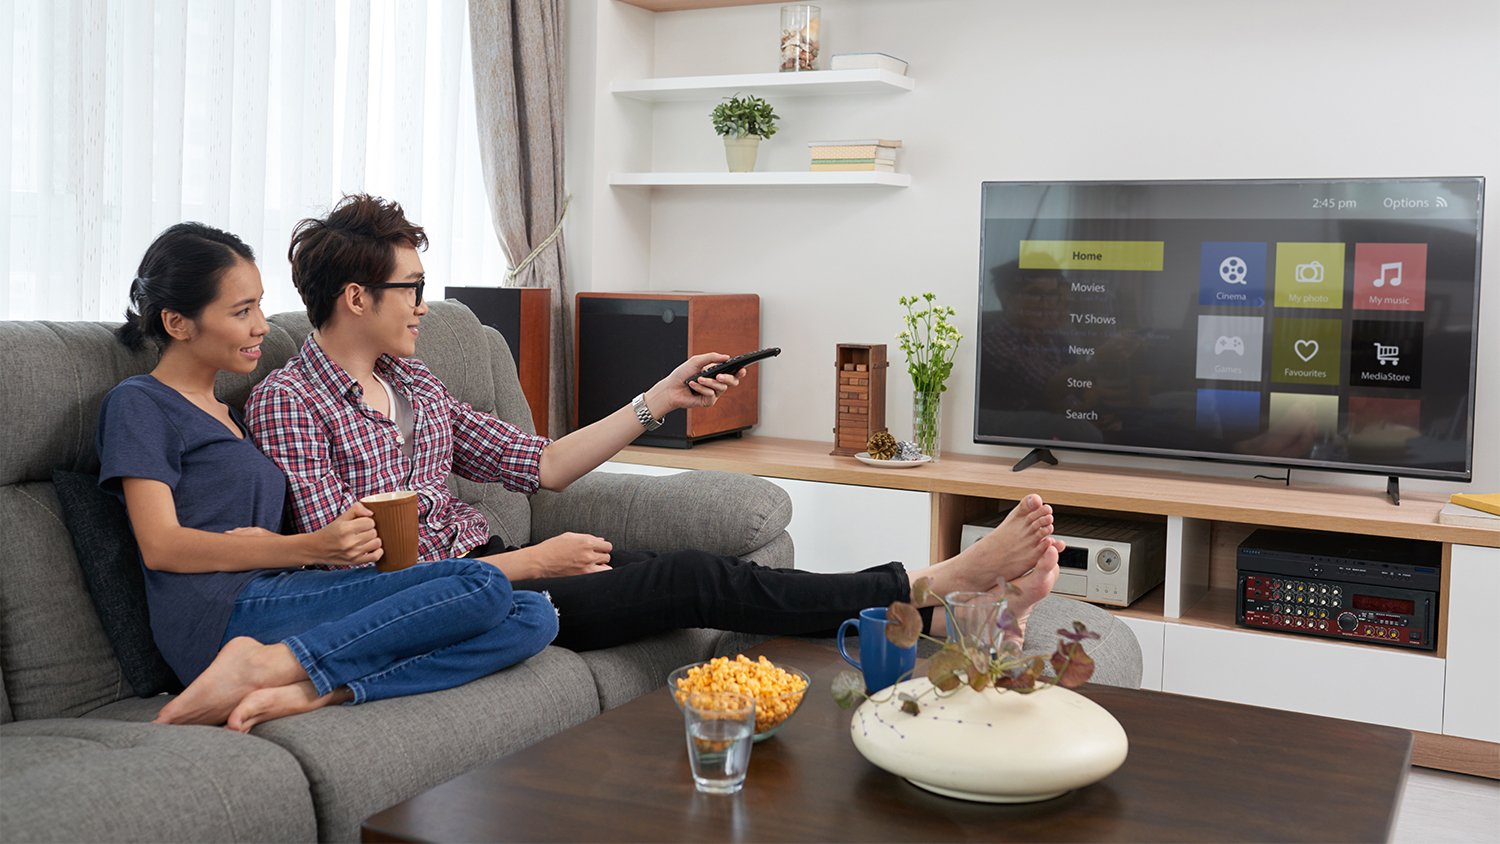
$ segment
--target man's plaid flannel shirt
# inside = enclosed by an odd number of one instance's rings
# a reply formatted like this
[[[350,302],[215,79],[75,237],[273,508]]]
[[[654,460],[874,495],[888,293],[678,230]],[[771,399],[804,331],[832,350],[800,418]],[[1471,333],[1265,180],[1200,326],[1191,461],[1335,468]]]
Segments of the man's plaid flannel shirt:
[[[411,460],[404,456],[396,423],[365,405],[361,385],[326,355],[310,334],[298,355],[258,384],[246,405],[247,420],[257,444],[288,476],[295,531],[314,532],[335,520],[359,498],[376,493],[410,489],[419,493],[419,560],[425,562],[461,555],[489,541],[488,521],[477,509],[455,497],[446,484],[450,472],[477,482],[499,482],[508,489],[530,495],[538,489],[541,451],[550,442],[456,400],[421,361],[380,356],[375,372],[412,404],[414,424]]]

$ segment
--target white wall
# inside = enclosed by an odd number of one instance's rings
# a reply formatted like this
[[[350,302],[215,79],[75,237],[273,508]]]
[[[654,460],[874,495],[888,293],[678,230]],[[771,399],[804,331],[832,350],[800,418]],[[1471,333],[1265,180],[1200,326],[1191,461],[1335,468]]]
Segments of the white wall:
[[[910,94],[847,98],[773,98],[783,130],[762,146],[760,170],[804,170],[807,141],[826,137],[895,137],[905,141],[900,168],[914,177],[909,189],[836,188],[675,189],[609,188],[609,169],[722,170],[722,149],[706,118],[713,102],[643,105],[607,93],[615,78],[774,71],[779,19],[775,4],[654,15],[610,0],[574,0],[570,31],[572,88],[568,127],[574,215],[568,248],[581,290],[676,289],[760,293],[763,340],[785,354],[762,369],[761,435],[830,439],[835,343],[887,342],[892,354],[887,418],[898,435],[910,424],[910,386],[893,336],[900,329],[899,295],[930,290],[957,309],[965,338],[945,402],[944,449],[1016,457],[1021,451],[971,443],[980,180],[1486,176],[1492,195],[1485,239],[1500,240],[1500,2],[1493,0],[1265,0],[1233,4],[1182,0],[1051,4],[993,0],[822,0],[823,51],[882,50],[909,60],[918,87]],[[1500,255],[1492,247],[1483,277],[1474,490],[1500,489]],[[1071,453],[1064,459],[1246,475],[1253,469]],[[1296,477],[1383,488],[1379,479],[1298,471]],[[1408,482],[1408,489],[1463,489],[1462,485]]]

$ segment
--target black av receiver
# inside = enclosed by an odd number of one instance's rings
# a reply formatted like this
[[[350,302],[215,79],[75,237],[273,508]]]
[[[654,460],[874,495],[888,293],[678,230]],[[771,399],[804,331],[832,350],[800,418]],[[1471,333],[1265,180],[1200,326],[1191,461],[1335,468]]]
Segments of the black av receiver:
[[[1415,540],[1282,530],[1257,529],[1240,544],[1237,554],[1237,625],[1421,650],[1435,650],[1441,552],[1439,543]]]

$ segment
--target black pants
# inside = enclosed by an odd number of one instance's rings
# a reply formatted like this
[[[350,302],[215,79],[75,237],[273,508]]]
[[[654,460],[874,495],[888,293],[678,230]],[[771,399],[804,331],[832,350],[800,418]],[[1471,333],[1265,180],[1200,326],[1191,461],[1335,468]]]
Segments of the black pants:
[[[662,553],[614,550],[611,554],[610,571],[574,576],[529,579],[512,583],[515,589],[548,592],[559,613],[560,630],[554,644],[577,651],[610,647],[669,630],[700,627],[767,635],[831,634],[844,619],[857,617],[860,610],[910,599],[910,585],[902,563],[893,562],[852,573],[828,574],[766,567],[740,559],[693,550]],[[479,557],[515,549],[495,537],[466,556]]]

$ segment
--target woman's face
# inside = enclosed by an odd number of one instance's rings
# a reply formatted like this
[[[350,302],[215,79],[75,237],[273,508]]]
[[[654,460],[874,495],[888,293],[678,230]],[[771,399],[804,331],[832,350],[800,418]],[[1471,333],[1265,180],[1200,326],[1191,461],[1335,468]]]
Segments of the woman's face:
[[[233,265],[221,273],[218,295],[193,322],[190,337],[173,343],[203,363],[217,369],[246,375],[254,370],[261,356],[261,343],[269,329],[260,305],[263,292],[261,277],[255,263],[238,258]]]

